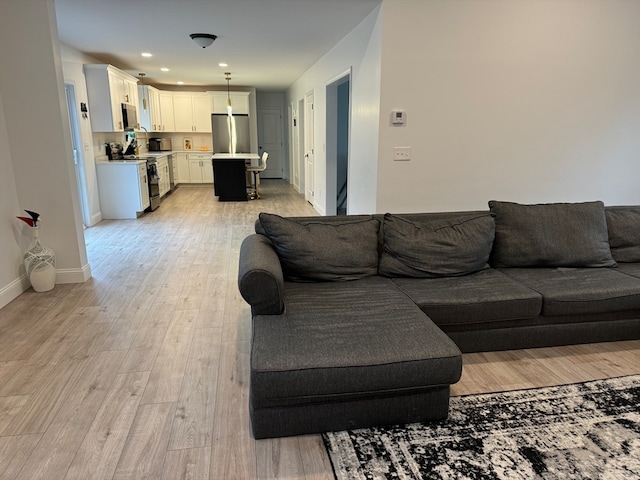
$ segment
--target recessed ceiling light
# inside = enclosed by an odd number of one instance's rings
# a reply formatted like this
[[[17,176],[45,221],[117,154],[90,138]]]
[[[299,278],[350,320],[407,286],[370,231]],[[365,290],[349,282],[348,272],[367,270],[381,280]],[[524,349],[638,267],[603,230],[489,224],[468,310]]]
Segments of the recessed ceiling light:
[[[219,67],[228,67],[228,64],[226,63],[219,63]]]
[[[147,52],[144,52],[140,54],[144,57],[152,57],[152,54]]]
[[[180,85],[184,85],[184,82],[182,81],[178,81],[177,84]]]
[[[161,71],[166,72],[170,71],[170,69],[166,67],[162,67],[161,70]]]

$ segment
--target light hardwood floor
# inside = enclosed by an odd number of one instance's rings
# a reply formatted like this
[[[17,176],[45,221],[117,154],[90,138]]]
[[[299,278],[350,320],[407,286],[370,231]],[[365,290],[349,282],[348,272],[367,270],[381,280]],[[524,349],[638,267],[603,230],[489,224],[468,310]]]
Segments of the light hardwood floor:
[[[282,180],[263,181],[263,200],[244,203],[219,203],[209,187],[181,187],[167,198],[159,209],[136,220],[106,221],[84,232],[93,276],[86,284],[59,285],[46,294],[27,291],[0,311],[0,479],[30,480],[101,479],[203,480],[271,478],[302,479],[333,479],[332,470],[319,435],[256,441],[251,436],[247,407],[249,372],[250,311],[237,291],[237,259],[241,240],[253,231],[253,223],[260,211],[291,215],[315,215],[313,209]],[[576,382],[640,372],[640,341],[625,342],[464,355],[463,379],[451,389],[454,395]]]

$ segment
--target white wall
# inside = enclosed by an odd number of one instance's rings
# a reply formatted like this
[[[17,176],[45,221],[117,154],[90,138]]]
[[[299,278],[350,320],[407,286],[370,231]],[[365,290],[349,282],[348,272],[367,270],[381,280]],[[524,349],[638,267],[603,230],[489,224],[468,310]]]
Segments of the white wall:
[[[2,252],[0,256],[0,308],[5,305],[27,288],[29,284],[25,274],[22,262],[23,253],[29,247],[28,234],[24,231],[29,228],[14,217],[25,213],[20,209],[16,187],[5,117],[4,112],[1,91],[0,93],[0,220],[0,244]]]
[[[3,255],[7,252],[14,256],[22,250],[23,235],[7,233],[15,228],[16,216],[25,208],[40,212],[43,218],[40,233],[41,242],[56,251],[56,283],[81,282],[90,277],[83,234],[71,147],[70,133],[53,0],[31,0],[27,2],[3,1],[0,5],[0,96],[2,100],[4,124],[0,125],[0,150],[2,154],[3,186],[0,196],[6,217],[0,223]],[[16,258],[11,258],[0,264],[0,292],[16,282]],[[12,180],[15,188],[4,188],[4,183]],[[5,210],[18,208],[13,214]]]
[[[376,212],[394,212],[484,209],[490,199],[533,203],[538,202],[603,200],[607,204],[640,204],[640,2],[623,0],[508,1],[384,0],[383,9],[379,160]],[[407,127],[401,128],[388,125],[392,108],[404,108],[407,113]],[[412,146],[411,162],[392,162],[393,146]]]
[[[375,207],[375,191],[376,179],[378,114],[380,65],[380,27],[378,6],[370,15],[302,76],[287,92],[287,105],[297,105],[299,100],[304,98],[307,93],[314,91],[315,114],[314,118],[315,154],[315,194],[313,203],[316,210],[322,214],[326,211],[326,159],[324,141],[326,137],[326,119],[325,112],[327,83],[352,68],[352,107],[349,198],[348,213],[371,212]],[[298,112],[298,116],[302,116],[304,112]]]

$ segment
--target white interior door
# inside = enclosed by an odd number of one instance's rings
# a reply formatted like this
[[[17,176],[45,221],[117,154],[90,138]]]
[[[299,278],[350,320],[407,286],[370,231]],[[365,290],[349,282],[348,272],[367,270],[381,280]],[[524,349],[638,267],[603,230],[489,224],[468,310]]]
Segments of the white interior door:
[[[258,133],[259,155],[262,156],[263,152],[267,152],[269,156],[266,170],[260,173],[260,178],[283,178],[283,150],[282,127],[282,109],[271,107],[269,108],[259,108],[257,112],[258,116]]]
[[[292,139],[291,146],[291,154],[292,182],[296,191],[300,192],[300,173],[299,150],[299,120],[297,111],[292,104],[291,110],[292,112],[290,126],[291,124],[291,133],[290,138]]]
[[[304,130],[305,166],[305,199],[312,204],[314,203],[314,95],[312,91],[305,96],[305,123]]]

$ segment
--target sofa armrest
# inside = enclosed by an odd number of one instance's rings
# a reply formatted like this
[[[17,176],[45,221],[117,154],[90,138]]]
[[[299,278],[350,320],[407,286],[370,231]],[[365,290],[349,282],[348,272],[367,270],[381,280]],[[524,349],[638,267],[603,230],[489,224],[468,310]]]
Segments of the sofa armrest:
[[[271,242],[265,235],[253,234],[243,240],[240,250],[239,261],[238,284],[239,290],[244,300],[251,305],[253,315],[281,314],[284,310],[283,288],[284,284],[282,269],[278,256]]]

